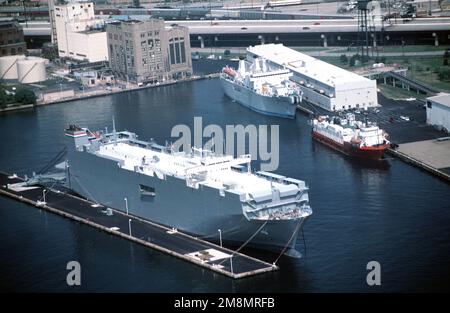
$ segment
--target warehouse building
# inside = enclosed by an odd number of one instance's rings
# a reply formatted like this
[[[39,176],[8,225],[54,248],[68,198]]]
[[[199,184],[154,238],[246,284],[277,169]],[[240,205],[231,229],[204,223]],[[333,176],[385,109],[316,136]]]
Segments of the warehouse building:
[[[22,28],[17,21],[9,20],[0,21],[0,56],[4,56],[25,54],[27,51],[26,44],[24,40],[24,36]]]
[[[108,37],[108,47],[110,63],[110,67],[117,77],[136,83],[144,83],[164,81],[170,79],[178,79],[192,76],[192,66],[190,45],[188,28],[175,25],[166,28],[164,21],[159,19],[140,20],[128,19],[112,22],[107,24],[106,29]]]
[[[67,3],[59,5],[55,5],[54,10],[54,16],[57,39],[59,57],[65,57],[80,61],[86,61],[91,63],[104,61],[108,60],[107,42],[106,33],[104,29],[104,21],[100,19],[96,19],[94,13],[94,6],[93,2],[77,1],[72,1]]]
[[[279,44],[266,44],[262,45],[252,46],[247,49],[247,57],[252,58],[261,57],[265,59],[272,65],[290,69],[293,73],[292,79],[298,84],[304,93],[302,100],[323,108],[329,111],[338,111],[350,109],[365,109],[378,106],[376,81],[368,79],[364,77],[322,61]]]
[[[442,93],[435,96],[427,98],[426,115],[427,113],[427,123],[434,126],[439,129],[442,129],[450,133],[450,94],[446,93]]]

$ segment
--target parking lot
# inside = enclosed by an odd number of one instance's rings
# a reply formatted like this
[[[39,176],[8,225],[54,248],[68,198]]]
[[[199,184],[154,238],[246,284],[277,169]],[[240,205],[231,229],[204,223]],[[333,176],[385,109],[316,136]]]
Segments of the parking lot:
[[[398,144],[402,143],[425,140],[434,139],[446,136],[444,132],[437,130],[431,126],[426,124],[426,110],[424,106],[424,102],[415,100],[393,100],[385,97],[379,93],[378,96],[378,100],[381,107],[375,110],[368,110],[366,113],[356,114],[357,119],[363,119],[365,114],[367,116],[368,120],[374,122],[387,132],[389,133],[391,141]]]
[[[390,141],[397,144],[440,138],[448,135],[441,131],[437,130],[431,126],[426,124],[426,110],[424,106],[424,102],[411,99],[411,101],[405,100],[394,100],[387,98],[378,92],[378,101],[381,106],[377,108],[371,108],[367,111],[361,110],[349,110],[339,113],[344,115],[347,111],[355,114],[357,120],[363,121],[367,118],[368,121],[375,123],[388,133]],[[301,105],[305,108],[312,111],[317,115],[333,115],[333,113],[307,103]]]

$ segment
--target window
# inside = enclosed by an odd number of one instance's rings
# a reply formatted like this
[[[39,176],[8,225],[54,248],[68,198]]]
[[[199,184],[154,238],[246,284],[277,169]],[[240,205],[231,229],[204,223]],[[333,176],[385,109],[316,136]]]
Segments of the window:
[[[185,47],[184,42],[182,42],[180,43],[181,49],[181,62],[184,63],[186,62],[186,58]]]
[[[432,109],[432,102],[428,100],[427,103],[427,107],[431,109]]]
[[[149,196],[154,197],[156,195],[154,187],[150,187],[142,184],[139,184],[139,189],[141,196]]]
[[[175,42],[175,48],[176,58],[176,62],[177,64],[181,63],[180,50],[179,46],[181,45],[177,42],[176,44]]]
[[[171,64],[175,64],[175,56],[174,45],[172,42],[169,46],[170,52],[170,62]]]

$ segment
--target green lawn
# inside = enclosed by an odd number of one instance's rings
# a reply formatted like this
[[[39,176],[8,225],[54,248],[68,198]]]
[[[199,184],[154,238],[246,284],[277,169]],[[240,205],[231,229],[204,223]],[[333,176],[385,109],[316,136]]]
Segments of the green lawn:
[[[436,88],[446,92],[450,92],[450,81],[441,81],[438,76],[437,71],[443,67],[443,60],[441,56],[424,56],[420,57],[407,57],[403,58],[399,57],[386,57],[386,64],[391,64],[395,63],[400,64],[408,68],[407,76],[412,79],[420,81],[428,85]],[[449,69],[450,69],[450,66],[445,66]]]
[[[402,46],[400,45],[395,45],[393,46],[379,46],[378,49],[379,52],[399,52],[397,53],[406,52],[417,52],[438,51],[442,51],[450,48],[450,46],[446,45],[435,46],[429,45],[405,45],[402,51]],[[346,48],[339,49],[332,52],[341,53],[345,53],[350,52],[355,54],[359,52],[360,54],[360,48],[358,47],[351,47],[349,52]]]
[[[418,99],[424,99],[428,96],[422,94],[418,94],[415,92],[409,91],[405,89],[394,87],[390,85],[386,85],[379,83],[377,86],[380,90],[383,95],[389,98],[398,100],[399,99],[415,98]]]
[[[294,50],[301,52],[307,52],[324,51],[329,50],[331,49],[326,47],[320,46],[307,46],[303,47],[299,46],[301,47],[290,47]]]
[[[443,60],[441,56],[409,56],[405,57],[385,57],[385,65],[392,65],[397,64],[404,68],[408,68],[407,76],[412,79],[423,82],[423,83],[436,88],[445,92],[450,92],[450,81],[441,81],[438,76],[437,71],[443,67]],[[324,61],[345,69],[350,70],[356,67],[351,67],[347,64],[342,64],[339,57],[331,57],[327,56],[325,57],[318,57]],[[364,65],[365,66],[373,64],[373,60],[371,62]],[[450,65],[446,67],[450,69]]]

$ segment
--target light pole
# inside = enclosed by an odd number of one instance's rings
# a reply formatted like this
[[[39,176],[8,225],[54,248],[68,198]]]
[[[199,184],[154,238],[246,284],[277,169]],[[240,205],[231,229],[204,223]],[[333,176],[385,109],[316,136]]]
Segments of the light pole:
[[[222,234],[221,229],[218,229],[219,235],[220,246],[222,247]]]
[[[129,236],[131,237],[132,236],[131,229],[131,219],[128,220],[129,228]]]
[[[46,199],[45,195],[47,191],[46,189],[43,189],[43,200],[42,204],[46,205],[44,204],[46,204]]]
[[[231,255],[230,258],[230,263],[231,273],[234,274],[233,267],[233,262],[232,261],[233,255]]]
[[[128,204],[127,198],[124,198],[126,210],[127,215],[129,215]]]
[[[404,54],[404,50],[405,42],[402,36],[402,42],[401,40],[402,48],[402,57],[406,56]]]

